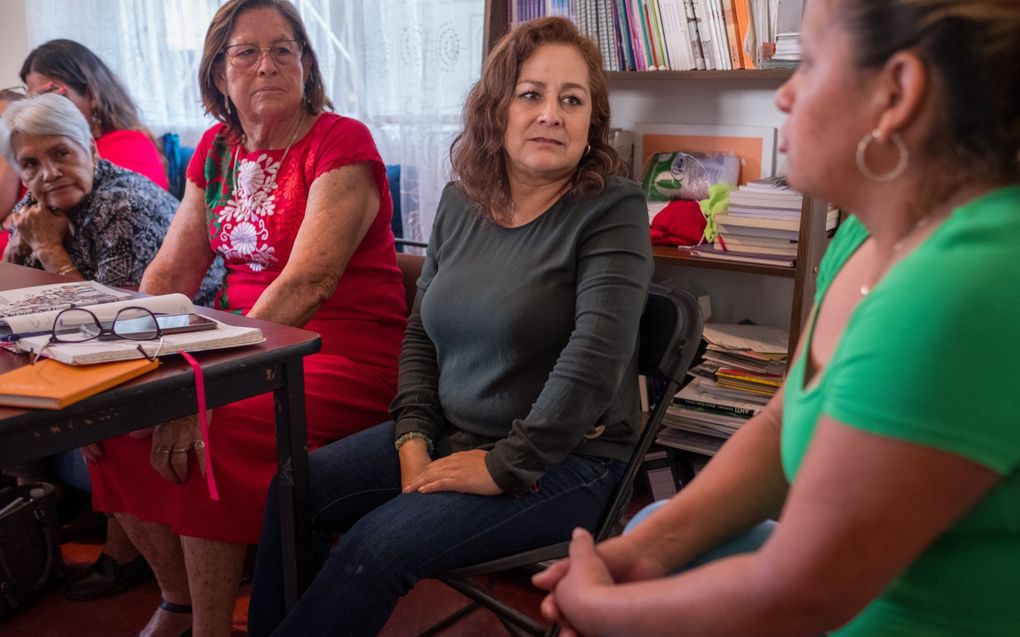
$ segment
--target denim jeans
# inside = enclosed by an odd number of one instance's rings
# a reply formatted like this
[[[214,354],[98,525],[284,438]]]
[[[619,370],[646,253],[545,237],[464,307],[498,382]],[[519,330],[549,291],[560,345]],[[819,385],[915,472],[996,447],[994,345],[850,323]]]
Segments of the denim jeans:
[[[252,589],[248,624],[250,635],[375,635],[383,628],[398,600],[421,579],[437,576],[451,569],[566,540],[574,527],[594,528],[626,466],[620,461],[571,454],[544,474],[536,488],[521,494],[485,496],[449,492],[401,494],[399,461],[394,446],[394,424],[387,422],[323,447],[310,455],[311,504],[319,570],[313,582],[289,615],[284,610],[277,478],[272,483]],[[336,533],[343,533],[338,543],[330,544]]]
[[[677,569],[676,574],[725,557],[757,551],[764,543],[775,529],[777,523],[769,520],[759,524],[748,531],[719,545]],[[666,504],[669,500],[660,500],[641,509],[627,524],[624,533],[628,533],[655,511]]]

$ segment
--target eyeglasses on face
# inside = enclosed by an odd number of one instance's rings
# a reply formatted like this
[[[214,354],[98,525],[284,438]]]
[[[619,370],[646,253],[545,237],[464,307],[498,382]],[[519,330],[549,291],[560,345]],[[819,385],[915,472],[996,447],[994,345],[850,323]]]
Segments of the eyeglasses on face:
[[[112,321],[103,322],[92,312],[83,308],[71,308],[61,311],[55,318],[50,339],[34,356],[32,364],[36,363],[46,349],[55,344],[81,343],[93,340],[115,340],[120,339],[138,341],[161,339],[163,335],[155,315],[150,311],[141,307],[131,306],[119,310]],[[138,349],[148,360],[154,360],[155,356],[151,356],[138,344]]]
[[[225,55],[228,61],[237,68],[246,69],[253,67],[267,53],[278,66],[285,67],[296,65],[299,61],[304,48],[304,43],[297,40],[280,40],[267,47],[259,47],[253,44],[240,43],[228,46],[225,50]]]

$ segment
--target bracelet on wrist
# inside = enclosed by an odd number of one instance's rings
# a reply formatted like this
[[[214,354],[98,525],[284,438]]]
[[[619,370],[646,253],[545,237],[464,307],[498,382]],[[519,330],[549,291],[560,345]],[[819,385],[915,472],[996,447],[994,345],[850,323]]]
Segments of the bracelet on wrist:
[[[413,439],[420,439],[425,441],[427,445],[429,455],[431,456],[433,452],[433,442],[427,435],[421,432],[413,431],[401,435],[394,441],[395,448],[399,451],[402,445]]]
[[[72,263],[62,267],[56,271],[57,275],[65,276],[77,270],[77,266]]]

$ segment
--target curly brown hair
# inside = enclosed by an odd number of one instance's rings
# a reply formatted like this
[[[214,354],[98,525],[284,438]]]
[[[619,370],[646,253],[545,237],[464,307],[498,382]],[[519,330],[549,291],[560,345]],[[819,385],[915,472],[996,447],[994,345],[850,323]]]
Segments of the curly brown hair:
[[[527,22],[502,37],[493,48],[485,60],[481,76],[469,92],[463,111],[463,130],[452,143],[450,153],[453,175],[459,188],[476,204],[480,213],[497,220],[504,218],[514,207],[510,194],[503,144],[509,109],[522,66],[540,46],[551,44],[564,44],[574,47],[582,56],[588,68],[592,111],[587,139],[590,149],[581,159],[571,180],[569,194],[581,197],[602,193],[606,176],[623,174],[623,166],[617,153],[608,141],[610,118],[607,81],[598,47],[592,40],[582,35],[571,21],[560,17],[548,17]]]
[[[227,136],[239,140],[244,134],[235,108],[228,113],[224,105],[224,94],[217,88],[215,79],[225,63],[225,49],[238,17],[246,11],[262,8],[274,9],[290,24],[295,39],[303,44],[302,60],[310,70],[305,82],[302,106],[309,115],[317,115],[326,109],[333,110],[333,105],[326,95],[316,55],[310,44],[307,31],[299,14],[293,3],[287,0],[231,0],[221,6],[214,16],[207,31],[198,73],[203,105],[207,113],[227,125]]]

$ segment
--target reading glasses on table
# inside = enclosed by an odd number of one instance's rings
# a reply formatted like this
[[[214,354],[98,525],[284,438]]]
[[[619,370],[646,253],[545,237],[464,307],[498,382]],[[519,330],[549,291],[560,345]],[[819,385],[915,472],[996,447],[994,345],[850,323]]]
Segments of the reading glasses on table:
[[[147,341],[161,339],[163,334],[155,315],[146,308],[133,306],[120,309],[112,321],[104,325],[94,313],[84,308],[71,308],[61,311],[55,318],[50,339],[33,357],[32,364],[36,363],[48,347],[55,344],[83,343],[93,340],[111,340],[120,339],[138,341]],[[138,344],[138,351],[149,360],[154,360],[156,355],[151,356]]]

